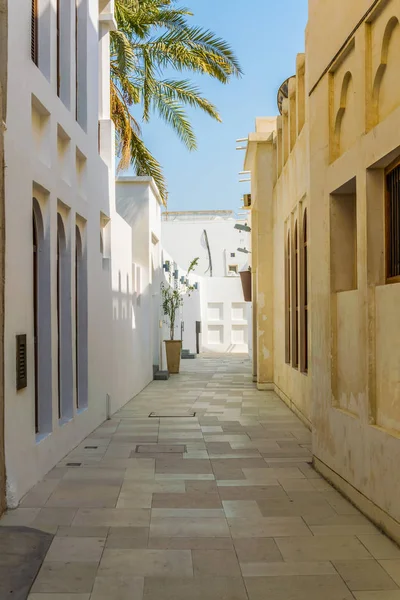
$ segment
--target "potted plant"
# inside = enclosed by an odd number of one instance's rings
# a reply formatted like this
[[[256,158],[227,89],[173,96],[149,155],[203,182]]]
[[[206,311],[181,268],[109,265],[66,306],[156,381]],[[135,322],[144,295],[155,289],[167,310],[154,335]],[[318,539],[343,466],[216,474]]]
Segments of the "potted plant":
[[[175,334],[176,322],[180,308],[183,304],[184,296],[189,295],[194,291],[195,287],[189,283],[188,275],[194,270],[198,263],[199,258],[195,258],[190,264],[185,278],[182,278],[181,282],[174,278],[172,282],[172,272],[169,273],[169,282],[161,284],[162,305],[163,313],[165,318],[164,322],[169,326],[170,340],[165,340],[168,370],[170,374],[175,374],[179,373],[182,345],[182,340],[175,340]]]
[[[251,302],[252,298],[252,289],[251,281],[252,283],[251,272],[251,267],[249,266],[247,271],[244,271],[240,272],[241,281],[243,290],[244,300],[247,302]]]

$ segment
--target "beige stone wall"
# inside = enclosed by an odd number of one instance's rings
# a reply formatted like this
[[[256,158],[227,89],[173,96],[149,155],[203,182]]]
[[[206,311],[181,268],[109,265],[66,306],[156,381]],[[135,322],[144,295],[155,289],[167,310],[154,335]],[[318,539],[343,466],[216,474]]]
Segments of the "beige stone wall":
[[[310,388],[311,370],[305,371],[302,354],[305,342],[302,318],[302,310],[304,279],[302,244],[299,245],[298,262],[298,277],[299,311],[295,315],[294,280],[292,267],[291,280],[291,294],[292,316],[290,325],[291,345],[290,363],[285,360],[286,339],[285,330],[288,326],[285,313],[285,291],[286,284],[285,259],[288,236],[292,247],[292,258],[294,258],[294,232],[297,223],[298,238],[301,243],[303,220],[306,213],[309,199],[308,164],[307,165],[308,129],[305,125],[296,141],[273,191],[273,251],[274,277],[273,281],[274,311],[273,327],[274,331],[274,379],[275,389],[285,401],[290,400],[296,410],[310,423],[311,419],[311,407]],[[298,367],[293,362],[293,351],[295,343],[295,322],[298,318]],[[279,144],[275,150],[279,152]]]
[[[310,391],[310,376],[306,371],[304,348],[306,344],[303,304],[304,279],[302,234],[303,220],[306,213],[309,193],[308,150],[308,127],[305,123],[306,109],[305,86],[305,55],[298,55],[295,76],[289,82],[289,97],[284,102],[282,115],[276,119],[256,119],[256,133],[250,135],[245,167],[252,172],[252,246],[254,333],[254,373],[259,389],[274,389],[310,426],[311,416]],[[288,288],[285,257],[285,245],[289,237],[291,257],[297,256],[298,271],[298,312],[296,310],[294,262],[290,274],[290,301],[292,308],[290,322],[288,318],[287,299]],[[294,233],[297,224],[299,245],[296,256],[294,245]],[[294,355],[296,344],[298,349],[297,360]],[[291,349],[288,356],[288,343]]]
[[[312,301],[312,389],[314,453],[318,459],[381,509],[381,522],[394,533],[396,526],[392,519],[400,522],[400,479],[397,474],[400,451],[400,283],[387,284],[385,268],[385,168],[400,154],[398,133],[400,128],[400,81],[398,77],[400,62],[400,0],[380,1],[360,25],[310,96],[310,184]],[[328,64],[332,57],[313,52],[324,33],[330,48],[340,48],[346,35],[342,28],[324,25],[323,14],[330,2],[311,2],[314,13],[308,26],[307,52],[309,69],[313,75],[322,69],[321,59]],[[372,3],[358,2],[342,4],[340,16],[343,23],[358,22]]]
[[[312,422],[314,455],[317,467],[393,537],[400,541],[400,479],[398,473],[400,454],[400,282],[386,280],[386,168],[400,158],[400,0],[355,1],[309,0],[309,24],[306,33],[306,60],[300,55],[297,62],[296,77],[289,80],[289,93],[273,134],[264,142],[273,151],[269,164],[275,175],[256,162],[262,144],[255,134],[249,137],[246,163],[252,172],[252,196],[256,227],[253,231],[253,265],[258,354],[255,369],[259,385],[263,383],[266,369],[274,388],[289,405],[308,422]],[[289,232],[292,257],[294,222],[301,223],[305,208],[308,216],[309,244],[309,366],[307,375],[293,364],[293,348],[295,331],[293,263],[291,267],[291,316],[287,310],[287,262],[285,258]],[[262,340],[272,335],[273,361],[261,356]],[[268,214],[272,206],[272,222],[259,220],[260,205]],[[272,264],[272,272],[260,269],[260,262],[267,256]],[[287,353],[289,323],[291,354]],[[304,336],[304,328],[300,321],[299,336]],[[301,273],[301,246],[298,258]],[[304,284],[300,277],[300,293]]]
[[[260,389],[273,389],[273,383],[273,299],[272,291],[273,281],[273,264],[271,260],[273,244],[271,192],[273,183],[274,172],[273,165],[273,148],[271,136],[275,121],[268,127],[263,127],[263,123],[259,121],[257,129],[261,130],[253,134],[251,143],[252,153],[248,158],[247,168],[252,171],[252,217],[251,221],[252,233],[252,284],[254,333],[253,342],[253,375]]]
[[[307,50],[308,56],[312,56],[312,60],[308,64],[310,88],[314,86],[337,52],[359,22],[363,15],[367,13],[373,4],[372,0],[322,0],[309,0],[309,14],[307,30]]]
[[[5,466],[4,433],[4,322],[4,239],[4,202],[5,204],[4,191],[4,128],[3,123],[6,119],[6,99],[7,65],[7,32],[8,28],[7,15],[7,0],[0,0],[0,111],[0,516],[5,509],[5,487],[6,483]]]
[[[400,457],[400,312],[400,283],[387,284],[385,270],[385,168],[400,154],[398,133],[400,128],[400,82],[397,75],[400,65],[400,1],[378,2],[375,9],[359,27],[310,96],[310,144],[311,150],[310,177],[312,304],[313,324],[311,334],[312,345],[314,453],[317,458],[382,509],[381,520],[389,527],[396,528],[384,514],[400,522],[400,479],[398,475],[398,461]],[[329,31],[317,17],[323,15],[328,2],[313,2],[315,13],[309,24],[307,53],[310,72],[321,70],[321,55],[314,52],[324,31],[331,47],[340,48],[345,38],[342,28],[329,26]],[[365,2],[343,3],[340,11],[342,22],[359,21],[368,8]],[[335,251],[346,246],[347,252]]]
[[[4,365],[4,137],[3,114],[2,87],[0,84],[0,516],[5,509],[5,482],[6,478],[5,473],[4,424],[4,385],[3,381]]]

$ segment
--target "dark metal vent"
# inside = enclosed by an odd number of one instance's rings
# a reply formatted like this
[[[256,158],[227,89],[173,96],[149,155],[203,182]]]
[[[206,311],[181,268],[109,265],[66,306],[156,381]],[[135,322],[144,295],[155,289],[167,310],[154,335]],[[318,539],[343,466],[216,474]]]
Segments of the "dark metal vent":
[[[21,390],[27,387],[27,341],[26,334],[16,335],[16,386],[17,390]]]
[[[85,449],[98,449],[98,446],[85,446]]]
[[[82,463],[78,463],[77,461],[76,463],[70,462],[72,463],[66,463],[66,466],[69,467],[79,467],[83,464]]]

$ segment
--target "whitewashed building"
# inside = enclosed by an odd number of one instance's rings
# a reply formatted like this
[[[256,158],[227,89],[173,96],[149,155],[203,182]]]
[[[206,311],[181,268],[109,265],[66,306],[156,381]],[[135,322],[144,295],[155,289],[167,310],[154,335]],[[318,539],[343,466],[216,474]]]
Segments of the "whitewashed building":
[[[109,99],[109,30],[114,28],[113,3],[96,0],[14,0],[8,3],[8,51],[7,130],[5,134],[6,254],[5,285],[5,446],[7,477],[7,503],[12,507],[59,460],[106,418],[112,378],[109,341],[112,336],[112,310],[111,271],[106,259],[111,242],[102,242],[113,210],[111,191],[113,187],[113,128],[110,120]]]
[[[179,257],[179,264],[183,272],[192,259],[199,257],[199,262],[194,274],[198,279],[199,293],[185,302],[182,313],[183,327],[182,335],[183,347],[193,353],[197,351],[222,353],[231,352],[247,353],[252,350],[249,339],[251,312],[250,304],[245,302],[239,274],[250,266],[250,255],[239,250],[250,250],[249,232],[236,228],[248,225],[246,213],[237,218],[232,211],[217,211],[194,211],[164,212],[162,216],[162,245],[171,257]]]
[[[8,44],[1,34],[2,65],[9,72],[4,102],[8,107],[4,133],[5,181],[4,393],[6,497],[8,508],[16,507],[26,493],[105,419],[139,393],[153,379],[153,368],[166,369],[163,340],[167,337],[161,309],[160,284],[167,279],[167,260],[182,278],[191,259],[200,255],[200,265],[190,281],[198,283],[196,292],[186,301],[177,327],[183,322],[183,346],[192,351],[247,351],[248,312],[243,297],[238,272],[247,265],[247,256],[238,254],[237,247],[249,245],[243,235],[234,230],[235,220],[230,214],[197,217],[189,235],[179,219],[161,221],[163,204],[152,178],[121,176],[115,181],[115,131],[110,115],[110,30],[115,28],[113,0],[14,0],[8,3]],[[213,278],[206,274],[210,253],[213,261]],[[0,437],[0,507],[1,501],[2,455]],[[1,83],[4,90],[3,71],[0,67]],[[170,242],[181,237],[181,245]],[[0,433],[1,437],[1,395],[0,391]],[[202,334],[195,329],[201,322]]]

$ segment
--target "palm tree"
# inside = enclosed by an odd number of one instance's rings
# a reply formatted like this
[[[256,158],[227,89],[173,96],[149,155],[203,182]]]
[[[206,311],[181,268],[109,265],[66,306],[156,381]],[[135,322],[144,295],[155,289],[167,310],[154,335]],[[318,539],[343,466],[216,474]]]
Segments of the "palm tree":
[[[118,140],[119,168],[124,169],[132,165],[138,175],[150,175],[156,182],[162,196],[166,200],[166,184],[161,167],[146,147],[141,137],[141,130],[138,120],[132,113],[133,106],[140,108],[141,119],[145,124],[154,112],[170,125],[189,150],[196,150],[196,137],[184,109],[185,105],[200,109],[216,120],[221,120],[216,107],[201,95],[199,88],[186,79],[161,78],[165,69],[207,75],[225,84],[234,76],[241,76],[241,68],[230,46],[208,30],[189,26],[187,18],[194,15],[186,8],[176,6],[176,0],[115,0],[115,14],[118,30],[111,33],[111,109]]]

